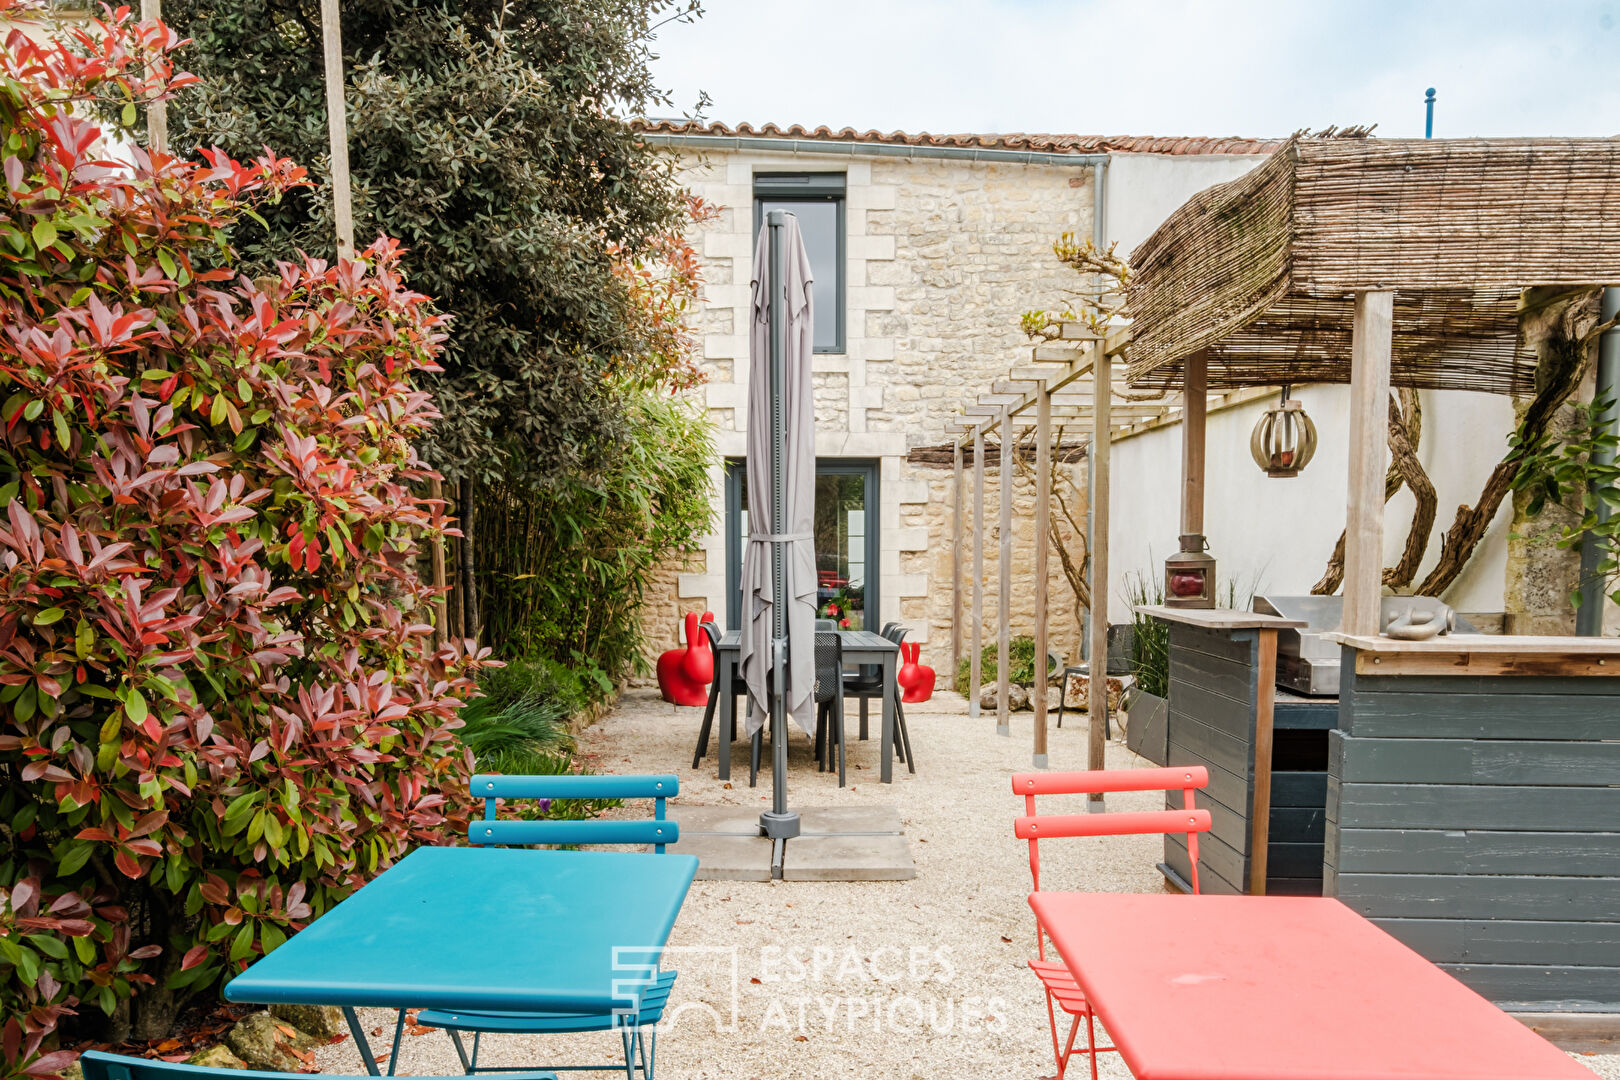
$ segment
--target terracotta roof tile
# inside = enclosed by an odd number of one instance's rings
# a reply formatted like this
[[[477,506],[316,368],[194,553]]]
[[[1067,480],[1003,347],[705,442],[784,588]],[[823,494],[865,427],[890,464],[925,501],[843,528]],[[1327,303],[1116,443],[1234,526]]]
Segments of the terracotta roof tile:
[[[772,123],[756,126],[745,122],[732,126],[717,121],[704,123],[681,120],[635,120],[634,127],[651,133],[729,137],[737,136],[933,147],[984,148],[1045,153],[1138,153],[1180,155],[1221,154],[1270,154],[1282,146],[1285,140],[1236,137],[1204,137],[1112,136],[1022,132],[945,134],[867,131],[847,127],[837,130],[824,126],[809,128],[796,124],[785,127]]]

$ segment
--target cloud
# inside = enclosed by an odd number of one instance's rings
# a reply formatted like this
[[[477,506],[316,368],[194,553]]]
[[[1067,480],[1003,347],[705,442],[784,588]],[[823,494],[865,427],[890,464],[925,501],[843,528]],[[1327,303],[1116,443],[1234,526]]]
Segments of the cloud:
[[[660,29],[655,72],[683,106],[709,92],[711,119],[923,131],[1058,131],[1109,134],[1277,136],[1302,128],[1377,122],[1382,136],[1421,136],[1424,88],[1438,87],[1436,135],[1612,135],[1620,131],[1620,3],[1431,2],[1284,0],[819,0],[707,0],[708,14],[696,24]]]

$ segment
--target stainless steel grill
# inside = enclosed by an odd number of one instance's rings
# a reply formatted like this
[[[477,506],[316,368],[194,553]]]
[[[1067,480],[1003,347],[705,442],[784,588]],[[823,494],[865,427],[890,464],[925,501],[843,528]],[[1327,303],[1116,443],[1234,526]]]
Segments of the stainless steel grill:
[[[1255,612],[1275,615],[1309,624],[1303,629],[1282,629],[1278,630],[1277,685],[1302,694],[1317,696],[1337,696],[1340,688],[1340,646],[1325,639],[1323,635],[1339,630],[1342,623],[1343,598],[1339,596],[1265,596],[1255,596],[1252,607]],[[1433,610],[1441,604],[1436,598],[1415,596],[1391,596],[1382,598],[1380,625],[1387,625],[1392,617],[1409,610]],[[1459,616],[1455,620],[1455,633],[1478,633],[1473,626]]]

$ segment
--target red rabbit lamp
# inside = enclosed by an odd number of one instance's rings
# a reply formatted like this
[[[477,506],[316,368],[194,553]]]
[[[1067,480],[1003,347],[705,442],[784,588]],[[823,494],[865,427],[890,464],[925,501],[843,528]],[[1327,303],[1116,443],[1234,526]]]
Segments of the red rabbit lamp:
[[[707,683],[713,679],[714,658],[706,639],[700,640],[699,615],[690,611],[684,618],[684,634],[687,646],[669,650],[660,655],[657,665],[657,675],[662,699],[673,704],[702,707],[707,703]]]
[[[902,701],[906,703],[917,703],[929,700],[935,687],[936,673],[933,668],[920,663],[920,643],[902,643],[901,648],[903,663],[897,674],[897,680],[903,691]]]

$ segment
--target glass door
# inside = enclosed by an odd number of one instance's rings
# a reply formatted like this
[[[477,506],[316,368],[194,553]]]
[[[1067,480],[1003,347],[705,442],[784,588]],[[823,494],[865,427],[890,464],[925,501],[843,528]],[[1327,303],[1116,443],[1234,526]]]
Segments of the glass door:
[[[878,606],[878,466],[872,461],[824,460],[817,462],[816,495],[813,531],[818,581],[818,617],[833,619],[843,629],[876,629]],[[727,461],[727,526],[726,535],[728,628],[739,625],[741,609],[741,562],[748,529],[746,461]]]

